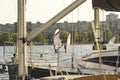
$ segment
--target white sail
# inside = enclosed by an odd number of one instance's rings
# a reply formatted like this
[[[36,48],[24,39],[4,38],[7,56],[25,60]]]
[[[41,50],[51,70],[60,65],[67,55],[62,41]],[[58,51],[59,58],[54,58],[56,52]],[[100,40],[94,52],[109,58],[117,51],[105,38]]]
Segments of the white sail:
[[[114,45],[116,37],[115,39],[115,36],[113,36],[111,40],[110,40],[108,44],[110,45]]]
[[[71,34],[69,34],[67,38],[66,49],[66,53],[70,44]]]
[[[59,37],[60,35],[60,30],[58,29],[57,28],[54,34],[54,46],[55,52],[58,52],[62,45],[61,40]]]

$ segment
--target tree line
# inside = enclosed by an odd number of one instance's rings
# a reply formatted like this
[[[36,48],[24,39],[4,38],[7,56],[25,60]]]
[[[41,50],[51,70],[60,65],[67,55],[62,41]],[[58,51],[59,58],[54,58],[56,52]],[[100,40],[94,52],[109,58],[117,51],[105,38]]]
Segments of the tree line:
[[[62,43],[66,43],[65,42],[69,33],[71,34],[71,44],[82,44],[93,43],[94,41],[94,37],[93,30],[88,30],[83,32],[79,30],[75,29],[70,32],[63,30],[61,31],[60,38],[62,41]],[[54,34],[50,34],[46,35],[44,32],[42,33],[36,37],[36,38],[32,40],[34,43],[45,44],[53,44],[53,40]],[[16,33],[1,33],[0,36],[0,44],[1,46],[4,45],[5,40],[6,41],[13,42],[17,42],[17,38],[18,34]],[[111,39],[109,38],[111,38],[113,34],[111,30],[109,29],[104,29],[102,32],[103,36],[101,37],[103,37],[103,41],[107,41]],[[119,43],[120,41],[120,37],[119,33],[116,37],[116,42]]]

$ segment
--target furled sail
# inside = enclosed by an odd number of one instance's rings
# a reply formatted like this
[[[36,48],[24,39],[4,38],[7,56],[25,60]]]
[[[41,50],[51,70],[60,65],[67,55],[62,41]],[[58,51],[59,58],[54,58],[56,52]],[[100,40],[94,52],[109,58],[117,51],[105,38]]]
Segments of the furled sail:
[[[93,8],[98,8],[103,9],[107,11],[118,11],[116,12],[120,11],[120,0],[92,0],[92,4]]]
[[[62,47],[61,39],[59,38],[60,34],[60,30],[58,29],[57,28],[54,34],[54,49],[56,53],[58,53],[60,48]]]
[[[70,44],[71,34],[69,34],[67,38],[66,49],[66,53]]]

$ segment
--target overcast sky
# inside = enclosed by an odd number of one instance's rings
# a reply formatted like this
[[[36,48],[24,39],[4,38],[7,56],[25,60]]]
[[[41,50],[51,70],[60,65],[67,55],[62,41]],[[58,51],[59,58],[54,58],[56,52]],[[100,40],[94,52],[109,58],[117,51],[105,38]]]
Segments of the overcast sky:
[[[39,21],[44,23],[46,22],[67,6],[73,2],[75,0],[27,0],[26,15],[26,20],[28,21],[35,22]],[[86,2],[81,5],[76,9],[61,20],[59,22],[67,21],[70,22],[75,22],[79,20],[81,21],[86,20],[84,21],[89,21],[93,20],[93,16],[94,16],[91,3],[91,0],[87,0]],[[0,0],[0,23],[13,23],[17,21],[17,0]],[[101,12],[102,16],[102,20],[106,19],[105,18],[104,16],[109,13]]]

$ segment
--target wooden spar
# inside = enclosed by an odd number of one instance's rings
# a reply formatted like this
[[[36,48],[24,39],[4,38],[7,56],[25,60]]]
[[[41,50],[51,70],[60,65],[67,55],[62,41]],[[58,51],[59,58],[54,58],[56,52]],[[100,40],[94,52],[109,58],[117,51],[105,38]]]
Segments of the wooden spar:
[[[26,34],[26,26],[25,17],[26,1],[24,0],[18,0],[18,59],[19,63],[18,66],[19,64],[18,69],[18,77],[23,80],[24,80],[25,77],[28,76],[27,62],[26,58],[27,60],[26,48],[26,44],[28,43],[25,42]]]
[[[29,33],[31,34],[27,36],[27,41],[30,41],[36,37],[45,30],[53,24],[55,23],[65,16],[76,8],[84,2],[87,0],[75,0],[75,2],[74,2],[63,10],[51,19],[40,27],[31,33]]]

